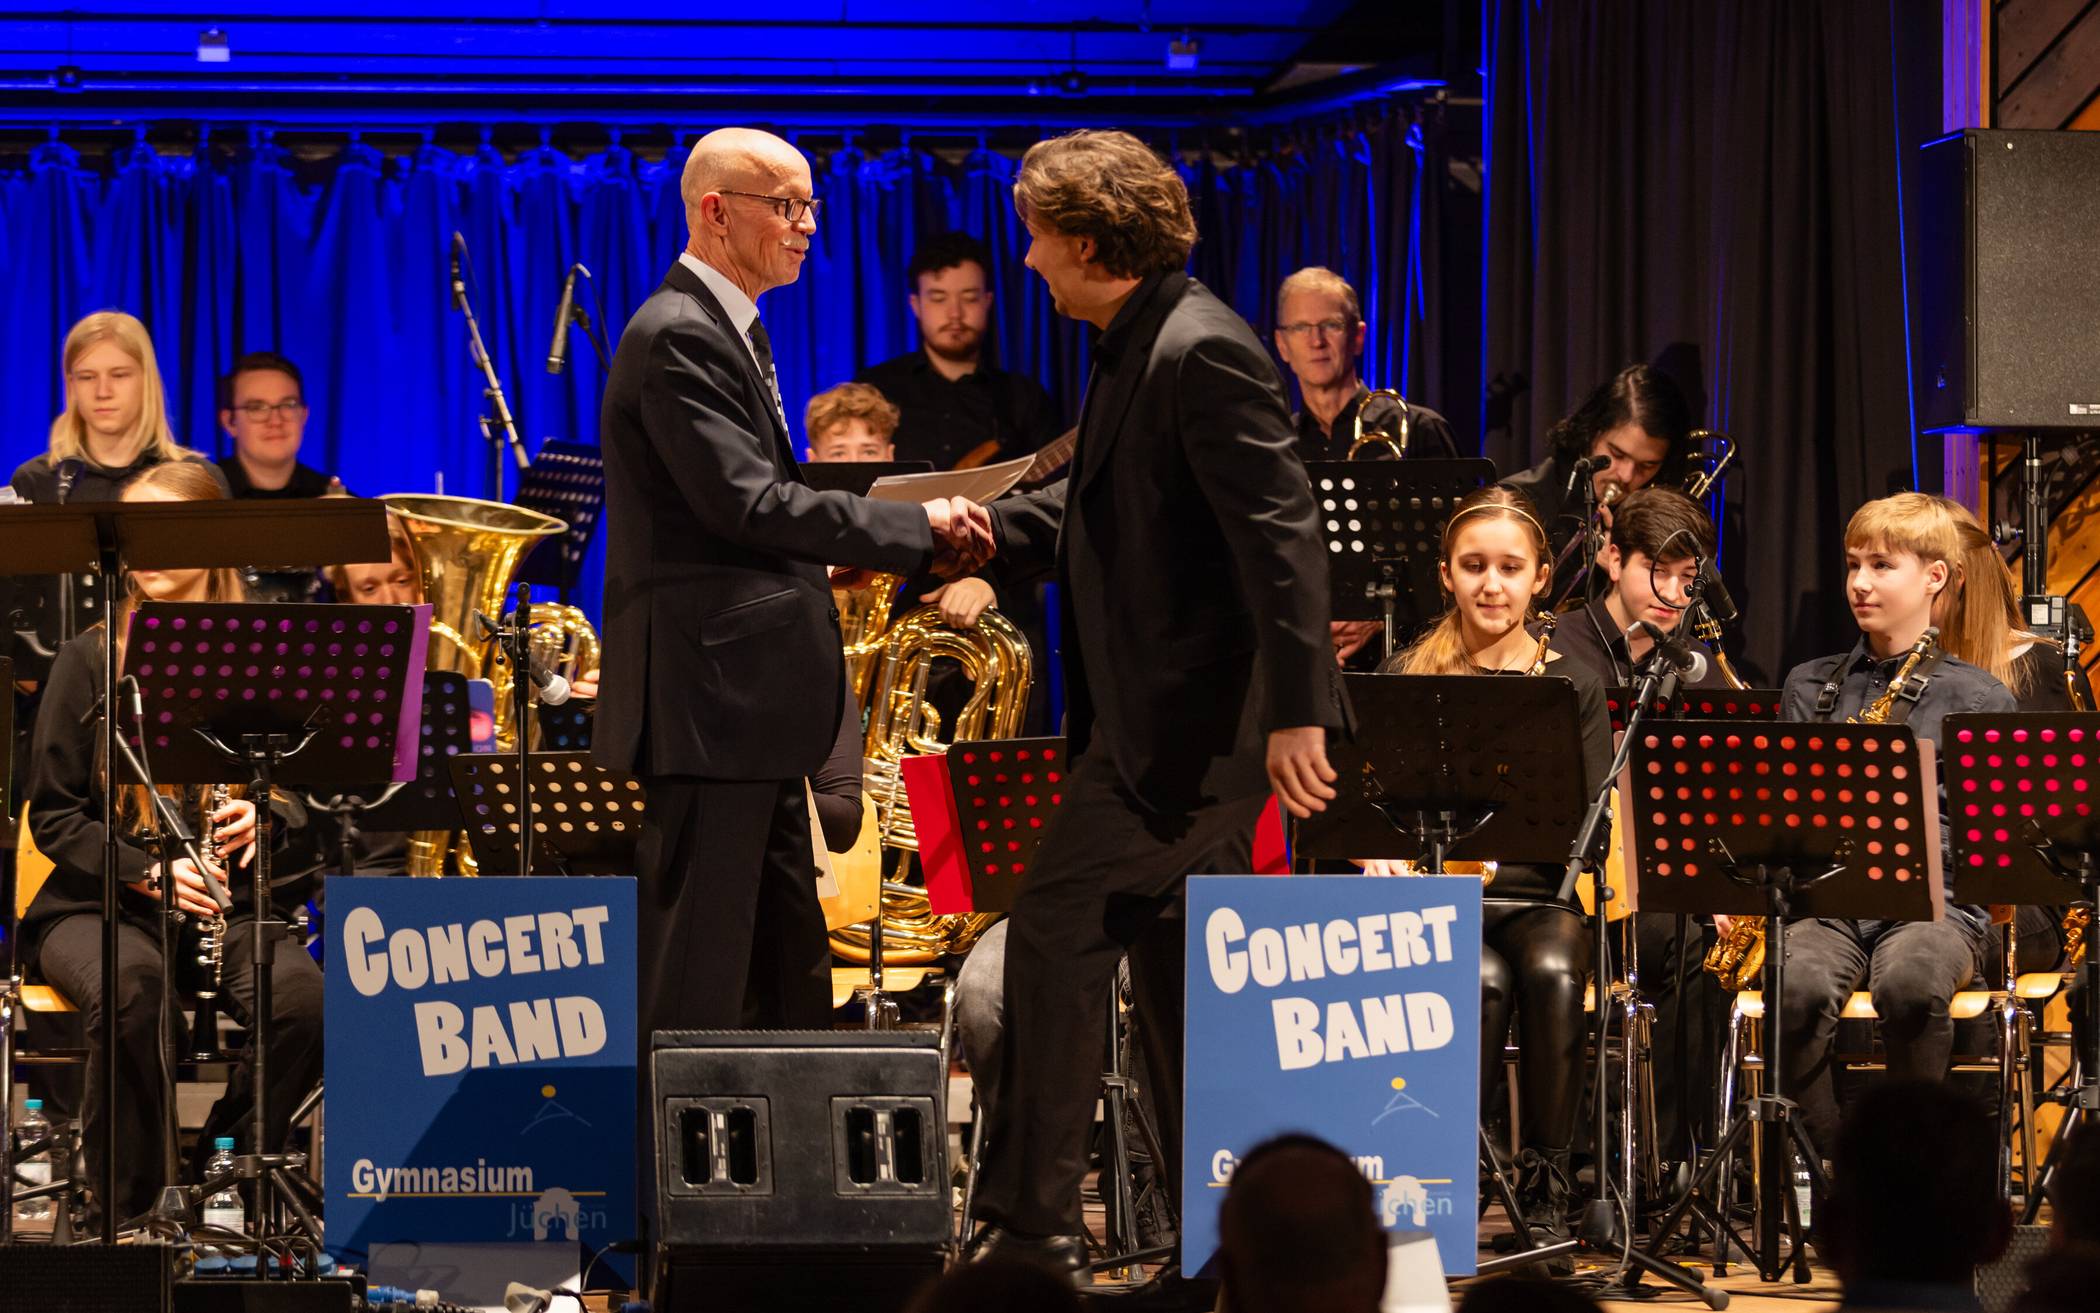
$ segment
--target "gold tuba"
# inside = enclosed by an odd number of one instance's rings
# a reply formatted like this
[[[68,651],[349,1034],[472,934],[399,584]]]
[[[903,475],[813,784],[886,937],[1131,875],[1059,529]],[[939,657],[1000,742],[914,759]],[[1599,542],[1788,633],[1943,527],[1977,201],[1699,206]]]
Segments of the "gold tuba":
[[[427,669],[498,681],[500,662],[477,628],[476,612],[495,617],[503,611],[511,583],[525,556],[541,539],[564,532],[567,526],[557,518],[507,504],[460,497],[423,494],[392,494],[382,498],[409,536],[425,602],[432,606]],[[408,867],[411,876],[441,875],[455,831],[425,831],[410,836]],[[513,714],[499,684],[495,713],[499,746],[514,741]]]
[[[917,842],[899,764],[905,756],[945,753],[954,741],[1016,736],[1024,716],[1032,677],[1032,655],[1025,636],[1005,617],[987,609],[969,630],[954,630],[941,621],[936,607],[929,605],[912,610],[871,643],[863,639],[864,680],[873,677],[864,747],[865,797],[875,810],[882,850],[895,854],[894,878],[882,881],[881,910],[886,965],[924,965],[944,955],[965,953],[997,919],[996,913],[933,915],[925,888],[905,879]],[[926,701],[927,684],[936,658],[955,660],[973,690],[944,738],[941,714]],[[864,924],[835,929],[829,938],[835,955],[859,965],[869,962],[871,934]],[[850,630],[847,639],[849,668],[855,653]]]

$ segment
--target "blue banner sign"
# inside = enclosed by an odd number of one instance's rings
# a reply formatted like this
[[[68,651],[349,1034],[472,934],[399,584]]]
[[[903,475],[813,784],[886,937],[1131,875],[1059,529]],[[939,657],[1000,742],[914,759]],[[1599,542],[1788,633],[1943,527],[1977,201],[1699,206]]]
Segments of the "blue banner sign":
[[[1219,1209],[1236,1163],[1262,1141],[1287,1132],[1309,1133],[1337,1146],[1364,1170],[1389,1231],[1429,1230],[1450,1275],[1474,1271],[1477,1204],[1481,887],[1478,877],[1394,878],[1205,876],[1188,880],[1185,1152],[1181,1268],[1200,1273],[1217,1252]]]
[[[326,1014],[325,1213],[329,1248],[352,1262],[387,1242],[579,1242],[591,1249],[634,1235],[635,881],[627,878],[335,879],[329,879]]]

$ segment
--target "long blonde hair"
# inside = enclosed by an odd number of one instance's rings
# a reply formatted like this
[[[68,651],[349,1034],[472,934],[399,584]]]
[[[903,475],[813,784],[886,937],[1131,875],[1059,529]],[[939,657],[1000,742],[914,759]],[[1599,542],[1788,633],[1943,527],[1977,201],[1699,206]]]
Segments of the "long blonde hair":
[[[1550,544],[1531,501],[1522,493],[1499,485],[1476,490],[1462,499],[1441,532],[1441,560],[1448,569],[1458,531],[1470,523],[1492,519],[1512,521],[1525,529],[1538,562],[1540,582],[1550,584]],[[1462,625],[1455,597],[1437,622],[1408,647],[1386,659],[1379,669],[1386,673],[1421,674],[1472,674],[1473,666],[1462,640]],[[1538,614],[1527,600],[1525,621],[1529,622]]]
[[[1958,559],[1950,562],[1953,577],[1941,596],[1944,612],[1936,621],[1941,631],[1940,644],[1951,654],[1990,673],[2020,698],[2033,691],[2035,671],[2015,659],[2014,650],[2022,641],[2043,642],[2020,627],[2017,582],[1994,541],[1972,511],[1961,503],[1942,497],[1926,497],[1952,521],[1957,540]]]
[[[139,412],[123,439],[130,457],[112,468],[122,468],[150,451],[166,462],[193,455],[175,441],[167,416],[165,391],[150,336],[140,319],[120,311],[101,311],[87,315],[69,330],[62,352],[66,405],[50,426],[47,455],[52,465],[67,459],[91,460],[87,428],[82,412],[82,398],[76,396],[72,374],[82,354],[105,342],[112,343],[137,363],[142,374]]]

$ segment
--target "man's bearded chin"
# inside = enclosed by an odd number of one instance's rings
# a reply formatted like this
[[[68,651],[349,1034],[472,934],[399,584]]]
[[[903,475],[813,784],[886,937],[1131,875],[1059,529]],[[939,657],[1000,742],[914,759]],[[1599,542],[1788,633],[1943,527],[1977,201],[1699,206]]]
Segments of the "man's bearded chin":
[[[983,336],[981,332],[972,331],[959,340],[940,334],[929,335],[926,339],[926,347],[933,354],[949,361],[968,364],[978,356]]]

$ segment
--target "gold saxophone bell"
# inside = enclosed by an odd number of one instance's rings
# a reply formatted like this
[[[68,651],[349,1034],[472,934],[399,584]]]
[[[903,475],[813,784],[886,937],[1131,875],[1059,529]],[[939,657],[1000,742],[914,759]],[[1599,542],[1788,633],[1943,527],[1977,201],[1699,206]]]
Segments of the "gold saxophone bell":
[[[1766,952],[1765,921],[1757,917],[1741,917],[1733,920],[1728,932],[1720,937],[1707,953],[1703,963],[1704,970],[1716,976],[1721,987],[1733,993],[1754,987],[1761,972]]]
[[[867,676],[873,676],[864,746],[865,796],[875,812],[884,858],[894,862],[895,878],[883,880],[880,905],[886,965],[926,965],[945,955],[964,955],[999,917],[990,913],[933,914],[925,888],[903,878],[918,842],[899,766],[904,757],[945,752],[957,740],[1012,738],[1020,731],[1032,678],[1032,655],[1026,639],[1006,617],[987,609],[969,630],[954,630],[940,620],[937,608],[928,604],[906,614],[874,641],[860,640]],[[926,689],[936,658],[954,660],[973,689],[945,738],[940,713],[926,701]],[[871,958],[871,932],[863,923],[836,929],[830,935],[832,950],[843,961],[865,965]],[[856,644],[847,638],[849,663]]]
[[[425,601],[433,607],[426,669],[498,681],[502,663],[494,658],[492,642],[479,637],[476,614],[501,615],[514,577],[528,552],[542,539],[567,531],[560,519],[512,505],[469,498],[423,494],[394,494],[381,497],[409,538]],[[442,875],[447,854],[454,846],[455,831],[424,831],[411,834],[407,869],[412,876]],[[515,744],[514,710],[499,688],[494,711],[499,748]],[[596,633],[588,646],[595,661]]]
[[[1377,389],[1368,392],[1355,412],[1351,445],[1346,449],[1345,460],[1356,460],[1361,450],[1382,445],[1389,451],[1392,459],[1401,459],[1405,457],[1410,437],[1410,424],[1406,402],[1401,393],[1393,389]],[[1398,435],[1391,435],[1374,430],[1367,433],[1364,428],[1363,413],[1369,402],[1376,397],[1390,397],[1396,402],[1399,425]]]
[[[1938,626],[1928,626],[1915,643],[1885,690],[1875,701],[1850,718],[1848,723],[1883,724],[1888,722],[1895,704],[1899,699],[1918,665],[1926,659],[1937,645],[1939,633]]]
[[[2093,908],[2084,904],[2074,904],[2065,911],[2060,928],[2066,967],[2071,970],[2082,966],[2087,951]]]

